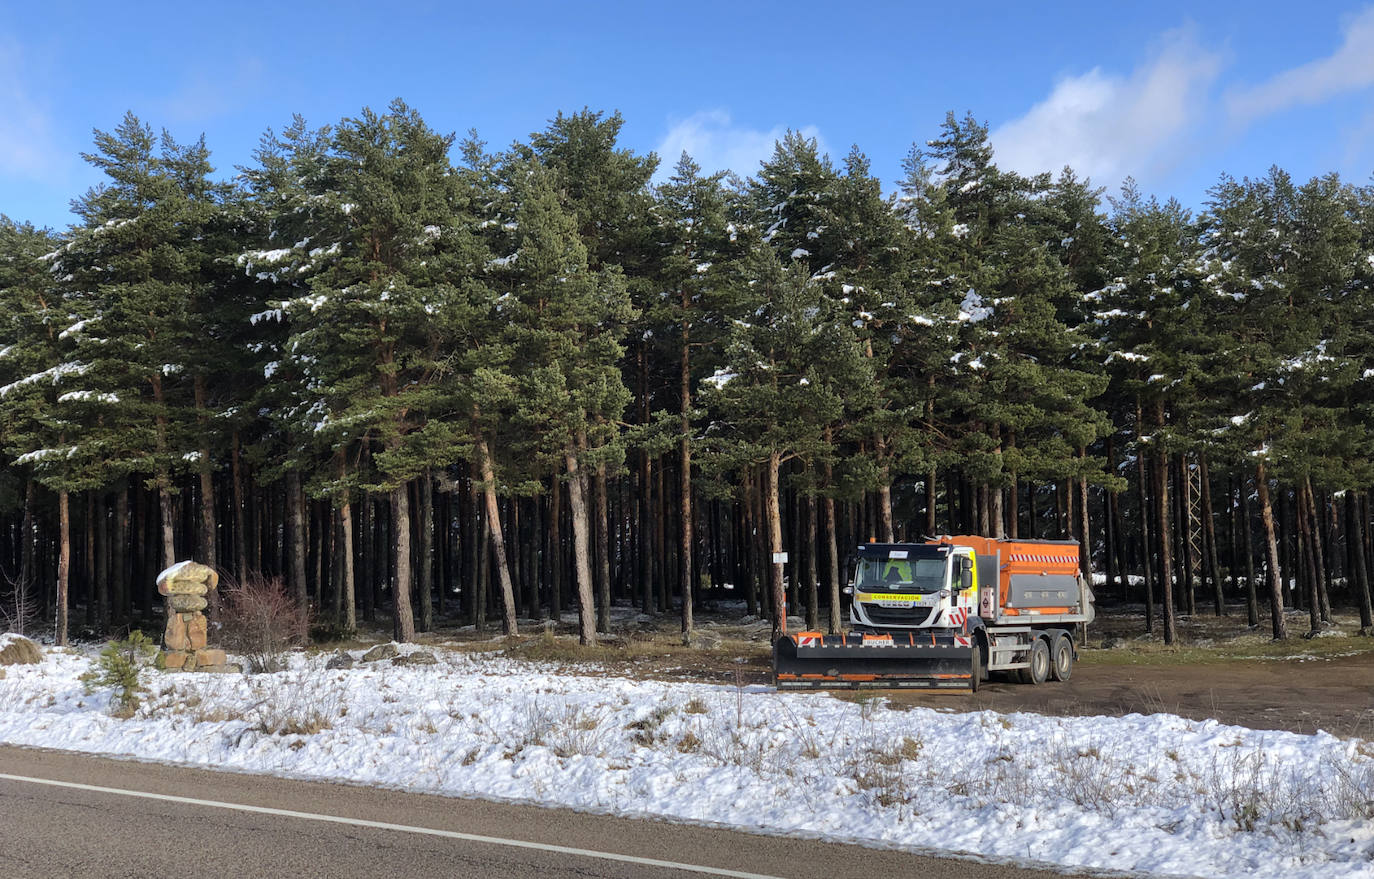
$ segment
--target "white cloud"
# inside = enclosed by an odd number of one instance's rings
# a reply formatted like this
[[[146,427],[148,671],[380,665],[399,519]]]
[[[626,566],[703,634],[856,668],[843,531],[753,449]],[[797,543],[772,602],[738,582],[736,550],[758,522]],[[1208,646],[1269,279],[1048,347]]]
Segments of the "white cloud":
[[[55,169],[58,152],[55,148],[50,114],[32,94],[24,74],[28,66],[18,43],[0,35],[0,174],[11,175],[49,176]]]
[[[1227,104],[1232,120],[1243,123],[1298,105],[1318,103],[1344,92],[1360,90],[1374,84],[1374,6],[1348,19],[1344,27],[1344,41],[1333,54],[1284,71],[1256,86],[1238,90],[1228,95]]]
[[[788,128],[780,125],[764,131],[734,125],[729,113],[723,110],[711,110],[696,113],[673,124],[656,149],[661,161],[656,178],[667,179],[684,150],[708,173],[730,169],[743,177],[757,173],[760,163],[772,155],[775,143],[783,137]],[[826,146],[815,125],[799,129],[804,136],[817,139],[820,151],[825,154]]]
[[[1028,174],[1060,170],[1065,164],[1096,181],[1112,183],[1130,174],[1143,179],[1162,172],[1184,154],[1186,134],[1200,119],[1208,101],[1208,93],[1222,66],[1221,54],[1200,45],[1188,29],[1166,33],[1151,56],[1126,77],[1113,75],[1096,68],[1082,75],[1060,79],[1046,99],[1032,107],[1024,116],[1004,123],[989,134],[999,166]]]

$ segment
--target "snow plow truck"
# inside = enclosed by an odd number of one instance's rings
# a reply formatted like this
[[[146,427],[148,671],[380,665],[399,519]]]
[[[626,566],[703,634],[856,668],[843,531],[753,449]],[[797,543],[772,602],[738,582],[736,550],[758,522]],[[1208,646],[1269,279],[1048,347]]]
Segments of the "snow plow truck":
[[[774,644],[774,684],[780,689],[835,689],[842,688],[975,690],[990,672],[1004,672],[1023,683],[1069,680],[1076,657],[1075,635],[1094,618],[1093,595],[1079,568],[1079,546],[1075,541],[998,539],[974,536],[944,536],[919,544],[871,543],[858,547],[853,580],[844,591],[851,597],[850,632],[833,636],[814,631],[783,635]]]

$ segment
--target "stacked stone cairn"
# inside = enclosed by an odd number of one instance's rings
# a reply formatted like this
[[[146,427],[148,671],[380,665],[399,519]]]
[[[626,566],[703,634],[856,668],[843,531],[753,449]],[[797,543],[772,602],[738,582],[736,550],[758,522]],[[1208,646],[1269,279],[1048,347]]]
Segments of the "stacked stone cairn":
[[[204,611],[208,605],[207,594],[218,586],[218,575],[212,568],[192,561],[182,561],[161,572],[157,580],[158,591],[164,597],[166,608],[163,663],[168,671],[236,672],[238,668],[227,664],[225,650],[208,648],[208,624]]]

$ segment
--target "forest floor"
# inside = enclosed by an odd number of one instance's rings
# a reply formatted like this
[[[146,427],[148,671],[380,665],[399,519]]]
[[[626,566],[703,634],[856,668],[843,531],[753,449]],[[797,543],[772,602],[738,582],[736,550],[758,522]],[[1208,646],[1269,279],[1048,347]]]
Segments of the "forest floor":
[[[1229,606],[1225,616],[1202,613],[1178,618],[1176,644],[1164,645],[1157,619],[1154,634],[1145,634],[1142,606],[1100,608],[1070,681],[1036,687],[992,679],[975,693],[916,691],[882,693],[893,708],[922,706],[944,711],[1032,712],[1064,716],[1083,716],[1169,713],[1196,720],[1210,719],[1253,728],[1374,738],[1374,637],[1358,636],[1358,618],[1353,611],[1336,611],[1333,627],[1316,638],[1301,637],[1308,628],[1306,611],[1289,611],[1290,638],[1280,643],[1270,638],[1267,614],[1258,629],[1248,627],[1244,606]],[[575,615],[568,615],[556,628],[557,638],[540,622],[522,621],[522,635],[509,641],[467,627],[420,635],[420,642],[465,651],[496,651],[511,657],[536,661],[593,662],[611,674],[638,679],[725,684],[765,685],[772,681],[768,622],[744,617],[742,606],[704,608],[696,616],[696,629],[718,646],[700,650],[682,646],[679,619],[671,615],[648,617],[617,607],[610,633],[595,647],[580,648],[569,636],[575,632]],[[362,643],[319,643],[315,649],[330,650]],[[872,694],[836,692],[850,700],[872,698]],[[379,628],[378,641],[388,636]]]

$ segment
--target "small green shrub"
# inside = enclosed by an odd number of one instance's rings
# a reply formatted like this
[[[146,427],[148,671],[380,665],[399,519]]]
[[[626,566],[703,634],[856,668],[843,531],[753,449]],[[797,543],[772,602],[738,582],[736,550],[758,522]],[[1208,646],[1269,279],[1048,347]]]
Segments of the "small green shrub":
[[[80,677],[88,694],[101,687],[114,687],[111,705],[117,717],[130,717],[141,703],[139,695],[147,689],[141,682],[141,671],[153,664],[158,651],[156,644],[142,632],[134,630],[124,640],[110,641],[101,652],[92,670]]]

